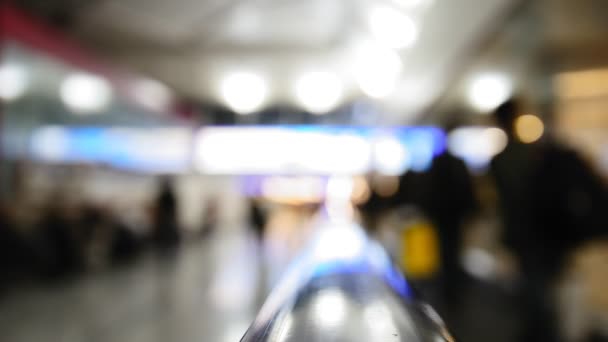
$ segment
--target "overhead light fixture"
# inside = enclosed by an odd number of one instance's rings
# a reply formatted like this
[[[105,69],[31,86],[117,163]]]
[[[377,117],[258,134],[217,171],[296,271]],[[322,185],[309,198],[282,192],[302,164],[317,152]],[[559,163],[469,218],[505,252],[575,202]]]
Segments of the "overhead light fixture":
[[[335,108],[341,100],[343,93],[343,85],[339,77],[332,73],[317,71],[305,73],[296,80],[295,87],[295,96],[300,105],[309,111],[315,114],[324,114]]]
[[[79,72],[69,75],[62,83],[60,89],[60,96],[65,105],[77,114],[86,114],[100,112],[108,107],[112,100],[112,89],[108,81],[98,76],[91,74]]]
[[[26,68],[20,64],[10,63],[0,65],[0,99],[4,100],[8,102],[16,100],[26,93],[28,82],[28,74]]]
[[[378,6],[371,9],[368,21],[371,32],[377,41],[389,47],[398,49],[410,47],[416,42],[418,35],[418,30],[414,21],[408,16],[396,9],[388,6]]]
[[[263,77],[253,72],[235,72],[226,76],[221,83],[221,94],[226,104],[233,110],[239,114],[246,115],[260,110],[266,100],[268,93],[268,88],[267,83]]]
[[[481,112],[487,113],[499,106],[503,102],[507,100],[512,93],[512,85],[510,80],[506,75],[498,73],[488,73],[477,76],[470,84],[468,92],[468,99],[472,107]]]
[[[372,98],[382,98],[388,96],[393,92],[398,81],[403,67],[400,56],[394,51],[377,45],[372,44],[363,46],[356,54],[354,72],[357,84],[363,93]]]
[[[132,93],[138,103],[148,109],[161,112],[167,111],[170,107],[173,100],[173,96],[171,90],[164,84],[156,80],[150,79],[141,79],[134,82],[132,90]]]

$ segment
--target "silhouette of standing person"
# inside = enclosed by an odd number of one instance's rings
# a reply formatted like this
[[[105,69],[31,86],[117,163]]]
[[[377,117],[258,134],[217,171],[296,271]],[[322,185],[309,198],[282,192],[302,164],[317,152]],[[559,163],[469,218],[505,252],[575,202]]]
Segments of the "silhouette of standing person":
[[[464,162],[459,158],[453,155],[446,149],[443,153],[434,158],[427,176],[428,178],[429,195],[423,206],[431,219],[436,226],[440,242],[441,266],[441,274],[440,279],[442,300],[447,309],[450,310],[458,305],[457,300],[460,296],[465,278],[460,262],[460,251],[462,246],[463,226],[466,219],[477,209],[477,202],[474,191],[471,176]]]
[[[555,279],[561,271],[568,254],[585,240],[590,238],[606,223],[602,208],[606,203],[606,190],[599,178],[595,176],[588,165],[574,152],[559,145],[548,137],[541,141],[527,144],[519,141],[516,134],[515,122],[520,113],[519,104],[514,98],[498,107],[494,114],[498,124],[506,131],[509,140],[506,148],[491,161],[491,171],[497,188],[503,222],[503,241],[518,259],[522,278],[522,295],[524,306],[524,329],[521,341],[559,341],[554,303],[551,297]]]
[[[160,179],[160,183],[159,192],[156,201],[154,224],[154,240],[161,248],[169,248],[175,246],[179,241],[179,232],[177,218],[177,210],[178,204],[176,196],[173,189],[172,179],[167,176]]]

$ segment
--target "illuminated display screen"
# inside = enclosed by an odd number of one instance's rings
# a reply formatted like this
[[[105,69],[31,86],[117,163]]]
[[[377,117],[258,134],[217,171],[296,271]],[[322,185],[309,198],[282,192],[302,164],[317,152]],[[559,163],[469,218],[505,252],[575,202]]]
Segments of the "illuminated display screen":
[[[34,158],[48,162],[84,162],[105,164],[124,169],[152,172],[186,172],[193,168],[203,174],[244,175],[355,175],[374,171],[388,175],[397,175],[409,170],[422,171],[430,167],[433,157],[445,150],[446,140],[443,131],[434,127],[393,127],[381,128],[336,126],[294,125],[290,126],[220,126],[204,127],[194,134],[190,128],[179,127],[167,128],[89,127],[46,126],[36,130],[32,136],[30,150]]]

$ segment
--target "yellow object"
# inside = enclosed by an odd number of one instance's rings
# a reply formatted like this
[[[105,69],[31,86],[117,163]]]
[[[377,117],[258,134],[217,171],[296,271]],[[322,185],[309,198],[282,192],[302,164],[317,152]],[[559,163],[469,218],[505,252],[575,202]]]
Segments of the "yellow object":
[[[415,223],[407,226],[401,231],[401,256],[399,261],[400,265],[407,275],[413,278],[425,278],[431,276],[437,272],[440,266],[439,243],[437,233],[434,227],[429,223],[425,221],[419,221]]]

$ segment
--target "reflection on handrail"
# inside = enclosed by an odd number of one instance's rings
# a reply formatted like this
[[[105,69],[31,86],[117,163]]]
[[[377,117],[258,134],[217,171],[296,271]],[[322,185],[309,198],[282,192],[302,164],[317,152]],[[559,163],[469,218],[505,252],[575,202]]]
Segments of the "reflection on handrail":
[[[316,228],[315,234],[306,250],[291,266],[265,303],[254,322],[241,341],[246,342],[270,341],[274,342],[317,341],[335,340],[340,341],[432,341],[452,341],[443,324],[431,308],[417,301],[407,281],[381,246],[367,237],[363,229],[355,223],[343,220],[324,219]]]

